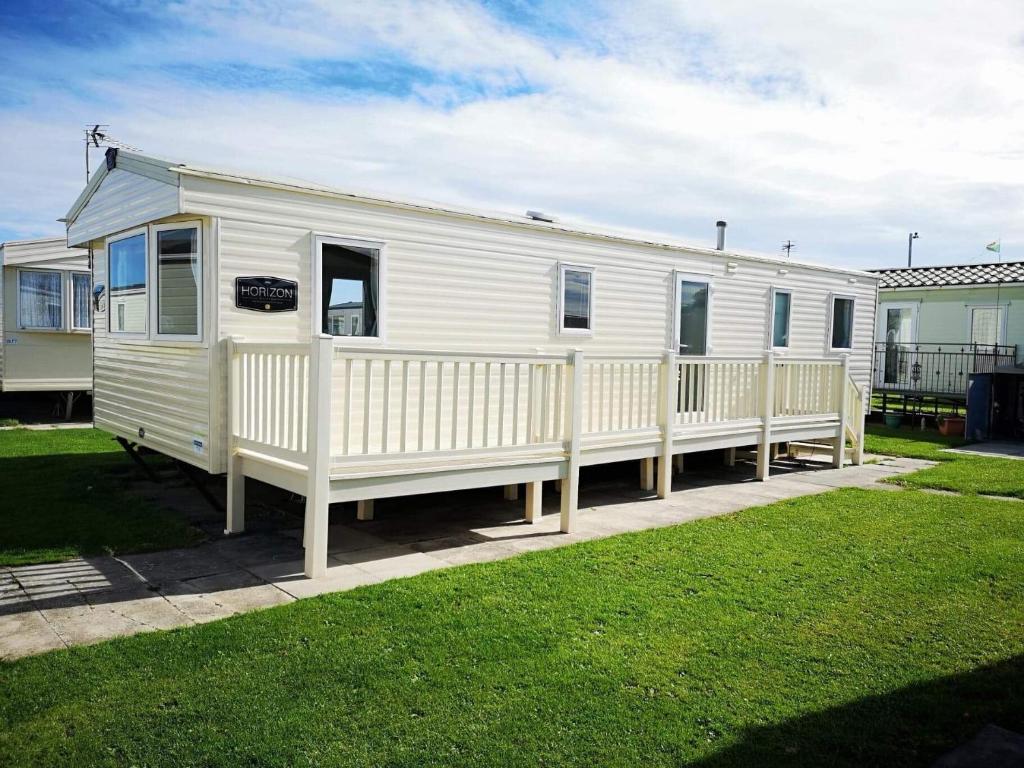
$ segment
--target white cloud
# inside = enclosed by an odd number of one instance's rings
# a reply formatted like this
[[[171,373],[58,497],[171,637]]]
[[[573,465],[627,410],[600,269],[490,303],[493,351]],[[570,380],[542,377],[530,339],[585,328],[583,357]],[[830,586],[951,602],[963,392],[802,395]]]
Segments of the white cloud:
[[[157,155],[483,207],[542,208],[570,218],[666,232],[704,244],[712,240],[714,219],[729,218],[731,244],[770,252],[792,237],[802,257],[861,266],[901,263],[908,229],[922,231],[915,248],[921,263],[978,259],[984,243],[1002,234],[1005,258],[1024,258],[1024,152],[1020,150],[1024,117],[1024,19],[1016,0],[982,0],[965,7],[933,2],[711,2],[615,4],[572,17],[576,28],[564,38],[542,37],[466,3],[407,3],[394,0],[386,4],[319,4],[285,12],[258,3],[227,13],[198,2],[182,4],[181,17],[207,28],[205,46],[188,36],[142,55],[138,63],[164,64],[185,58],[203,64],[238,61],[265,67],[293,67],[302,59],[398,56],[420,67],[499,87],[528,82],[535,92],[451,103],[459,82],[422,83],[408,99],[380,95],[344,100],[321,93],[244,90],[175,80],[162,71],[115,64],[81,69],[83,100],[39,79],[24,105],[1,110],[0,127],[9,139],[0,178],[10,193],[0,205],[0,227],[24,235],[53,231],[52,219],[66,211],[81,182],[81,151],[76,132],[91,119],[110,123],[118,136]]]

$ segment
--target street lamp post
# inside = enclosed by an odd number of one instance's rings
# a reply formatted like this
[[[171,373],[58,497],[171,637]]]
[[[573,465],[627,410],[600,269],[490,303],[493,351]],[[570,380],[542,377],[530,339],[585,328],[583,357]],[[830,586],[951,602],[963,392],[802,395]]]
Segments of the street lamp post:
[[[919,238],[919,233],[913,232],[908,234],[908,260],[907,264],[909,269],[912,265],[912,255],[913,241]]]

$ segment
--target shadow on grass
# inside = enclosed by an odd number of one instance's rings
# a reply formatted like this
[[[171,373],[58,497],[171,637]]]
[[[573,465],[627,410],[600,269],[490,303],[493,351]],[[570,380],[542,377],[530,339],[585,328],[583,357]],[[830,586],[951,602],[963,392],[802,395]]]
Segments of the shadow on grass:
[[[78,453],[0,457],[0,487],[4,488],[5,502],[0,518],[0,565],[20,565],[58,561],[78,556],[120,553],[191,545],[203,537],[186,520],[131,493],[129,485],[136,471],[125,456],[112,452]]]
[[[796,766],[817,765],[840,766],[930,766],[939,756],[974,737],[989,722],[1018,733],[1024,730],[1024,655],[962,674],[943,677],[888,693],[864,698],[840,706],[779,723],[745,730],[737,742],[710,757],[688,765],[712,768],[743,766]]]

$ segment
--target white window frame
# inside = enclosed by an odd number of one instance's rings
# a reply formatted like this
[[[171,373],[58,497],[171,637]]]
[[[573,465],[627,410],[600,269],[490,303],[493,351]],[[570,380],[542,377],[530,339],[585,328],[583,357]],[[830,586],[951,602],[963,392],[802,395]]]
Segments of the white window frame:
[[[62,333],[67,332],[69,327],[68,308],[68,279],[66,271],[57,269],[31,268],[25,268],[17,269],[16,294],[16,310],[17,326],[20,332]],[[29,326],[22,325],[21,318],[21,277],[22,273],[37,273],[56,274],[60,278],[61,290],[61,323],[59,327]]]
[[[789,287],[772,285],[770,292],[767,337],[767,349],[773,351],[784,353],[790,350],[793,344],[792,333],[792,319],[795,290]],[[786,320],[786,337],[788,342],[787,346],[777,346],[773,343],[775,338],[774,329],[776,298],[779,293],[787,294],[789,298],[789,310]]]
[[[880,301],[878,307],[878,315],[876,333],[876,341],[882,343],[886,343],[887,315],[888,309],[909,309],[911,313],[911,344],[916,344],[918,340],[919,328],[918,320],[920,304],[919,302],[902,302],[898,301],[892,302],[884,301]]]
[[[164,341],[202,342],[203,336],[204,318],[203,314],[204,300],[204,270],[202,222],[197,221],[179,221],[149,225],[147,260],[147,294],[149,338]],[[186,229],[196,229],[197,283],[197,334],[159,333],[159,291],[158,234],[163,231]],[[152,291],[150,291],[150,274],[152,278]]]
[[[846,353],[850,352],[854,349],[856,324],[857,297],[851,294],[837,293],[829,292],[828,307],[829,320],[827,326],[826,349],[831,352]],[[852,303],[851,316],[850,343],[850,347],[833,347],[832,344],[835,316],[834,308],[836,299],[849,299]]]
[[[973,344],[973,314],[975,309],[995,309],[998,311],[997,318],[997,345],[1005,345],[1007,336],[1007,325],[1010,305],[1008,301],[1007,303],[970,303],[966,304],[967,311],[966,326],[966,333],[965,337],[968,345]]]
[[[132,339],[143,340],[148,339],[151,323],[150,299],[151,277],[151,267],[149,254],[150,242],[149,227],[145,226],[133,229],[105,239],[105,269],[107,301],[107,334],[120,339]],[[110,247],[117,242],[134,237],[141,234],[146,238],[145,245],[146,258],[144,259],[146,274],[144,293],[147,311],[144,315],[147,328],[143,332],[113,330],[113,306],[112,285],[110,264],[111,260]]]
[[[713,351],[712,341],[713,337],[712,321],[715,290],[713,275],[673,270],[671,333],[673,351],[679,356],[680,339],[681,295],[679,288],[682,281],[705,283],[708,285],[708,297],[706,313],[705,344],[705,356],[711,355]],[[696,354],[688,357],[701,357]]]
[[[556,326],[559,335],[580,336],[589,337],[594,335],[595,317],[596,271],[593,266],[563,262],[558,263],[557,309]],[[566,284],[565,275],[566,271],[584,272],[589,274],[588,328],[568,328],[564,327],[565,307],[565,290]]]
[[[68,292],[67,311],[68,315],[67,326],[72,333],[91,333],[95,322],[92,301],[92,289],[93,285],[91,272],[74,270],[67,273],[67,288]],[[88,282],[89,290],[87,294],[87,308],[90,321],[90,326],[79,326],[75,325],[75,319],[74,302],[75,298],[74,291],[74,280],[76,275],[82,275]]]
[[[323,334],[321,319],[322,265],[323,245],[328,244],[341,246],[376,250],[378,259],[377,336],[337,336],[333,337],[336,346],[373,345],[383,345],[387,337],[388,304],[387,288],[387,253],[386,244],[382,241],[318,232],[311,232],[312,294],[309,304],[310,308],[310,328],[313,335]]]

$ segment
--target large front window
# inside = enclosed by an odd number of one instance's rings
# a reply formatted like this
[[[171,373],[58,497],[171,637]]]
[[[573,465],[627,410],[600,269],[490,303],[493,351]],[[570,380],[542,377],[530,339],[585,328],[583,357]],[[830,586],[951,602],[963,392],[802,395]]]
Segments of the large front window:
[[[1004,314],[1005,308],[994,306],[971,307],[971,343],[975,345],[993,346],[1001,343],[1003,336],[1003,328],[1005,320]]]
[[[18,315],[20,328],[32,330],[60,330],[64,329],[63,316],[64,299],[62,274],[57,271],[47,271],[23,270],[18,273]]]
[[[200,282],[199,267],[198,230],[194,227],[182,228],[160,228],[156,232],[157,333],[163,335],[195,337],[199,334]]]
[[[360,337],[379,337],[379,282],[380,250],[376,248],[323,242],[322,246],[321,281],[321,327],[323,333],[337,336]]]
[[[116,333],[145,334],[147,329],[147,269],[146,234],[140,233],[108,243],[108,272],[110,312],[110,331]]]

